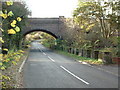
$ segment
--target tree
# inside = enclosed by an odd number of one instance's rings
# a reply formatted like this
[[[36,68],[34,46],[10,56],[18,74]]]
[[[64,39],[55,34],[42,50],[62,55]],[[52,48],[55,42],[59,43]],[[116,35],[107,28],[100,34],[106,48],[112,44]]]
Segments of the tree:
[[[74,11],[73,15],[76,23],[78,23],[82,29],[83,28],[88,34],[92,29],[93,31],[94,26],[98,25],[96,26],[99,28],[100,26],[100,29],[99,30],[95,29],[97,30],[93,32],[96,32],[94,33],[99,32],[99,36],[104,39],[105,42],[110,42],[107,44],[105,43],[104,45],[105,47],[109,47],[109,44],[114,43],[117,44],[112,39],[112,38],[116,39],[117,38],[113,35],[118,32],[118,29],[116,28],[118,25],[117,21],[118,21],[117,11],[118,11],[119,2],[103,2],[99,1],[101,2],[79,2],[78,6]],[[111,12],[112,9],[112,13],[108,13],[109,8],[108,10],[109,7]]]
[[[25,25],[25,21],[30,13],[25,4],[21,2],[14,2],[14,4],[8,7],[4,1],[2,4],[3,7],[1,13],[5,14],[4,15],[4,21],[2,22],[3,26],[4,33],[3,31],[2,37],[5,42],[4,42],[3,46],[8,48],[10,49],[14,49],[12,48],[17,49],[15,48],[19,49],[21,44],[22,37],[21,34],[22,30],[24,30]],[[14,32],[11,34],[10,31]],[[6,18],[5,16],[6,14]]]

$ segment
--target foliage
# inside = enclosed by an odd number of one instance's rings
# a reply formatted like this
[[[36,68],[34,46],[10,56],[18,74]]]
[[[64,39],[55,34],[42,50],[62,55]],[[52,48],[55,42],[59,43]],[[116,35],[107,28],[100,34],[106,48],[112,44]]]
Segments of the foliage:
[[[2,74],[0,80],[2,80],[2,82],[0,83],[2,86],[2,88],[16,88],[12,86],[10,85],[13,85],[14,81],[13,80],[13,76],[10,76],[6,74],[8,73],[10,73],[10,72],[7,71],[7,70],[8,70],[8,68],[14,65],[18,65],[17,64],[19,61],[24,52],[25,51],[20,50],[16,52],[12,51],[8,51],[10,52],[6,55],[0,54],[3,58],[0,59],[1,63],[0,61],[0,70],[2,70]],[[7,72],[7,73],[5,73],[3,72]]]
[[[119,30],[120,30],[119,26],[120,22],[119,22],[120,17],[119,14],[120,2],[117,0],[112,2],[108,2],[104,0],[100,0],[96,2],[88,1],[89,2],[84,2],[81,0],[79,0],[78,6],[77,7],[74,11],[73,14],[73,18],[63,18],[62,17],[61,22],[63,22],[60,28],[61,30],[60,32],[62,40],[58,40],[58,43],[56,47],[60,48],[64,46],[65,47],[80,48],[88,50],[89,49],[93,50],[97,50],[111,52],[113,53],[113,57],[117,55],[116,54],[120,55],[119,53],[120,50],[116,50],[119,49],[119,44],[120,46],[118,39]]]
[[[3,32],[2,33],[2,37],[5,42],[3,43],[3,47],[9,48],[10,49],[14,49],[12,48],[16,49],[20,49],[21,47],[22,36],[21,33],[24,28],[25,24],[25,21],[27,17],[30,13],[26,7],[27,6],[23,3],[19,2],[15,2],[12,4],[11,5],[6,3],[7,2],[3,2],[2,5],[3,7],[2,8],[1,15],[0,15],[3,19],[1,23],[2,23],[2,28]],[[11,1],[10,1],[8,2],[13,2]]]
[[[79,2],[79,3],[78,7],[74,10],[74,14],[73,14],[75,22],[79,25],[82,30],[83,28],[85,32],[86,31],[88,35],[88,38],[86,38],[91,41],[91,44],[92,43],[96,41],[97,40],[93,41],[90,40],[91,39],[93,40],[92,37],[89,36],[92,34],[96,34],[100,33],[99,34],[97,37],[99,41],[99,45],[97,46],[104,47],[111,47],[108,45],[117,45],[115,39],[118,37],[115,37],[115,33],[117,33],[118,29],[116,28],[118,25],[118,16],[114,13],[117,13],[118,9],[119,8],[114,8],[118,6],[119,2],[104,2],[103,6],[102,4],[101,6],[101,2]],[[110,7],[112,11],[113,12],[109,13],[107,8],[109,7]],[[102,42],[104,39],[104,43]],[[96,26],[98,27],[93,27]],[[87,25],[87,29],[86,27]],[[114,37],[114,41],[113,39]],[[96,29],[97,28],[99,29]]]
[[[118,49],[117,47],[118,51],[117,56],[120,57],[120,35],[118,38]]]
[[[56,39],[52,36],[46,33],[41,33],[42,39],[41,43],[46,46],[51,48],[57,44]]]
[[[17,63],[19,60],[23,52],[22,50],[18,50],[17,52],[17,49],[20,49],[21,36],[21,32],[25,23],[25,21],[24,21],[27,16],[29,11],[27,9],[25,5],[25,4],[18,2],[14,2],[14,3],[10,0],[9,1],[3,2],[2,5],[2,11],[0,11],[0,16],[2,19],[2,21],[0,21],[0,31],[2,31],[2,37],[0,37],[0,42],[4,43],[2,45],[2,53],[4,54],[0,54],[0,70],[4,71],[3,72],[7,71],[7,69],[13,65],[17,65]],[[2,86],[2,88],[15,88],[12,86],[10,86],[11,80],[12,78],[11,77],[6,75],[7,74],[0,73],[1,75],[0,80],[2,80],[2,82],[0,82]]]
[[[64,17],[61,21],[63,22],[62,26],[64,26],[60,29],[62,29],[60,33],[61,33],[62,40],[66,42],[67,43],[63,44],[63,45],[75,48],[93,49],[97,49],[98,50],[106,48],[117,48],[118,46],[118,42],[117,38],[119,29],[119,18],[118,14],[120,3],[117,1],[111,2],[107,2],[103,0],[104,2],[101,0],[97,2],[92,2],[90,1],[86,2],[82,2],[82,0],[79,0],[78,7],[74,10],[73,17],[74,18],[68,18],[64,19]]]

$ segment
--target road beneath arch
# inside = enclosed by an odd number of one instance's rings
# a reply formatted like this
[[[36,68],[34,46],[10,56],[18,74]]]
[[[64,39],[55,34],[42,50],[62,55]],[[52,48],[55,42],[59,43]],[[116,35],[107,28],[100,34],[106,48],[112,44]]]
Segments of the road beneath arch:
[[[27,88],[118,88],[118,77],[114,75],[91,67],[87,65],[82,64],[66,56],[58,54],[48,49],[42,45],[37,42],[33,42],[30,51],[29,56],[25,64],[24,69],[23,75],[24,77],[24,87]]]

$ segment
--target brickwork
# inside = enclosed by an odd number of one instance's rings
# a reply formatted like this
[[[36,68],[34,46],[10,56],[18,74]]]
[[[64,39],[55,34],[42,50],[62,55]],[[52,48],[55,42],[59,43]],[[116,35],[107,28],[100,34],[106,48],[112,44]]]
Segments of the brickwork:
[[[27,28],[26,26],[25,31],[24,29],[22,33],[24,34],[22,35],[25,35],[31,32],[38,31],[42,31],[48,33],[57,38],[59,38],[61,36],[60,33],[60,27],[62,23],[61,18],[65,18],[62,16],[63,17],[55,18],[29,18],[27,21]]]

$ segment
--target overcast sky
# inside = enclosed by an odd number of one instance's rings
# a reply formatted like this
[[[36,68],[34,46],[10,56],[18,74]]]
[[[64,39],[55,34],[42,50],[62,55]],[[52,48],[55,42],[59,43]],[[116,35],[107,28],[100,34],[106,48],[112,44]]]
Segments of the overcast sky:
[[[32,12],[32,17],[57,17],[61,16],[70,17],[72,16],[72,13],[74,9],[77,5],[78,0],[24,0],[28,6],[29,8]]]

